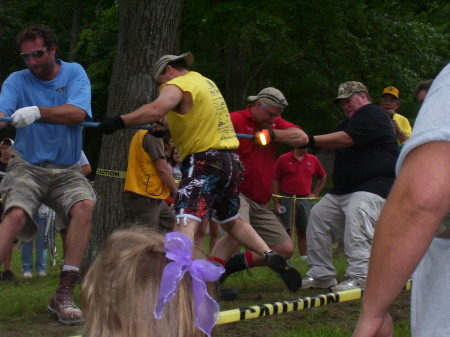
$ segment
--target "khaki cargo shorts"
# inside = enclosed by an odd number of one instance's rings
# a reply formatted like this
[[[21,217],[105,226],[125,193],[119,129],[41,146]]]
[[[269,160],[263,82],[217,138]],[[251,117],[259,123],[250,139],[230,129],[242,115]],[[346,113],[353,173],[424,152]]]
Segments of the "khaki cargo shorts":
[[[66,228],[69,222],[69,212],[72,206],[76,203],[83,200],[91,200],[95,205],[96,195],[90,183],[82,173],[79,163],[64,168],[49,163],[44,167],[32,165],[22,158],[16,150],[12,148],[10,151],[15,157],[11,158],[8,164],[6,174],[3,179],[0,186],[0,193],[3,199],[3,205],[4,211],[2,217],[13,207],[18,207],[24,210],[28,216],[28,220],[22,230],[16,238],[27,242],[32,240],[37,234],[38,230],[38,225],[33,221],[33,216],[41,204],[43,203],[54,210],[61,220],[62,224],[56,229],[60,230]]]

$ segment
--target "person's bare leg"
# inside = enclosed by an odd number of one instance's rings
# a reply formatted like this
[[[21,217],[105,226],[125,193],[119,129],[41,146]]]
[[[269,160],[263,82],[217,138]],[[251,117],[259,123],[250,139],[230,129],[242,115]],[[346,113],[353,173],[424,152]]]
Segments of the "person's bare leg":
[[[26,222],[27,216],[25,212],[20,208],[14,207],[8,211],[5,215],[3,220],[0,225],[0,264],[5,263],[6,268],[6,261],[8,257],[12,253],[13,243],[15,238],[19,234]]]
[[[292,241],[287,241],[282,243],[270,246],[270,249],[282,256],[282,257],[286,260],[290,259],[293,255],[295,249]],[[266,266],[267,264],[265,260],[260,256],[256,254],[252,254],[252,262],[254,267],[259,266]]]
[[[203,242],[204,238],[206,235],[206,229],[208,225],[209,218],[203,218],[198,227],[195,233],[195,241],[196,245],[197,245],[203,249]]]
[[[225,235],[219,240],[217,242],[211,252],[211,256],[218,258],[224,261],[228,261],[229,259],[240,245],[239,244],[231,235]]]
[[[298,242],[298,247],[300,255],[301,256],[306,256],[307,254],[307,245],[306,232],[304,231],[299,231],[297,232]]]
[[[210,251],[211,253],[213,249],[219,239],[220,230],[220,226],[218,223],[211,219],[209,219],[209,231],[210,241],[209,248],[210,246]]]
[[[70,210],[69,213],[71,217],[70,223],[63,236],[64,252],[64,264],[77,267],[80,267],[88,244],[92,225],[92,216],[94,204],[89,200],[83,200],[74,204]]]
[[[181,218],[177,218],[177,221],[174,227],[174,231],[177,231],[182,233],[186,235],[190,240],[194,241],[196,232],[200,222],[188,217],[179,217]]]
[[[248,249],[258,254],[262,257],[266,251],[270,251],[269,247],[264,241],[256,232],[250,224],[241,219],[237,218],[233,220],[226,223],[222,223],[221,226],[240,244],[244,246]],[[232,252],[237,248],[234,246],[230,252]]]

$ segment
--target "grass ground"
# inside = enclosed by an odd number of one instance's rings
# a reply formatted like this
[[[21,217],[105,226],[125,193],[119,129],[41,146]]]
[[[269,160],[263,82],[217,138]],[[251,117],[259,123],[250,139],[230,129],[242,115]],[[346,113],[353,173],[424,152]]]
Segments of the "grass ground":
[[[48,276],[43,278],[35,276],[31,279],[23,279],[20,268],[20,250],[15,250],[13,256],[13,271],[19,277],[16,282],[0,282],[0,337],[18,337],[39,336],[54,337],[73,336],[79,333],[79,327],[68,327],[58,324],[46,311],[47,304],[57,286],[59,271],[50,271]],[[350,302],[330,304],[326,306],[221,325],[217,327],[218,336],[285,337],[293,336],[300,337],[339,337],[350,336],[358,317],[360,308],[360,299]],[[300,290],[296,293],[289,292],[278,277],[267,268],[253,268],[251,273],[245,272],[233,275],[225,281],[224,286],[238,289],[240,294],[239,300],[220,303],[221,310],[226,310],[264,304],[284,300],[290,300],[325,293],[320,290]],[[404,292],[393,305],[391,310],[395,323],[395,336],[403,337],[409,336],[409,292]],[[334,261],[340,281],[345,270],[345,257],[337,252]],[[290,261],[304,276],[307,270],[306,262],[297,257]]]

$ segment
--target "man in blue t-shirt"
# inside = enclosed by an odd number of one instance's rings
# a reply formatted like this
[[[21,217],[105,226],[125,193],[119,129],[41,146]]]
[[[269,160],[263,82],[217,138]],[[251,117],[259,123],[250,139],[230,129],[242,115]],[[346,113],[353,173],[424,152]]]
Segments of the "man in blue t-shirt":
[[[378,105],[373,104],[366,87],[361,82],[351,81],[340,84],[338,91],[338,95],[334,102],[339,103],[347,119],[338,128],[336,132],[317,136],[309,136],[309,147],[327,147],[336,149],[333,173],[333,188],[312,208],[307,229],[308,255],[308,265],[310,269],[302,284],[302,288],[331,288],[335,292],[359,287],[364,288],[375,225],[395,178],[395,165],[398,155],[397,140],[388,116]],[[332,262],[332,244],[343,240],[347,264],[345,279],[338,285],[336,279],[336,271]]]
[[[32,25],[16,36],[20,54],[28,69],[12,73],[3,84],[0,96],[0,116],[12,116],[11,124],[17,128],[15,143],[10,152],[14,157],[10,161],[0,189],[4,207],[3,220],[0,226],[0,264],[4,259],[14,238],[28,242],[36,236],[38,228],[32,216],[43,202],[54,210],[65,222],[57,229],[63,234],[64,264],[58,288],[47,309],[57,317],[60,322],[67,325],[76,325],[84,323],[83,314],[73,301],[73,288],[80,275],[79,269],[88,243],[91,228],[92,214],[95,202],[95,195],[90,184],[83,175],[79,163],[82,145],[82,131],[80,123],[92,117],[90,104],[91,96],[90,82],[84,70],[79,64],[66,62],[56,59],[57,47],[57,39],[53,29],[43,25]],[[58,124],[39,124],[33,123],[38,119]],[[6,123],[2,122],[0,127],[4,127]]]

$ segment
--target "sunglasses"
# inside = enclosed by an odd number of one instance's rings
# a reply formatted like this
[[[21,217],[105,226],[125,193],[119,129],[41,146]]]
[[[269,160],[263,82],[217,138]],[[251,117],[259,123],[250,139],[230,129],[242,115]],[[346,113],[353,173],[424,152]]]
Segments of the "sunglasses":
[[[30,53],[20,53],[20,55],[23,59],[25,61],[29,61],[32,55],[34,57],[32,58],[38,59],[42,57],[44,53],[44,51],[48,48],[46,47],[40,50],[37,50]]]

